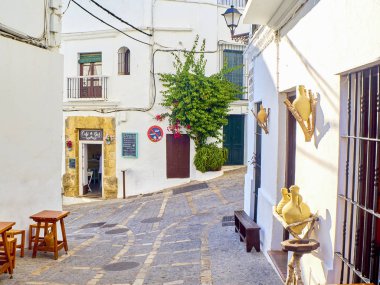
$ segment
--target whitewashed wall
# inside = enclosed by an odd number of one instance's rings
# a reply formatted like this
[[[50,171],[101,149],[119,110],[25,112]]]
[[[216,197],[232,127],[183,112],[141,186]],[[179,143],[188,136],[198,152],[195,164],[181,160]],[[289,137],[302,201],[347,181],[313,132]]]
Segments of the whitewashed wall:
[[[37,38],[42,37],[44,32],[45,0],[36,0],[32,1],[26,0],[20,0],[16,1],[10,0],[2,0],[0,4],[0,24],[5,26],[17,32],[20,32],[32,37]]]
[[[341,205],[341,201],[337,200],[337,192],[341,192],[343,186],[339,184],[343,175],[344,165],[339,163],[340,147],[339,124],[345,124],[345,110],[341,110],[340,96],[342,91],[339,72],[367,64],[379,59],[380,39],[374,36],[380,23],[378,16],[380,9],[379,2],[367,0],[363,2],[339,0],[341,1],[309,1],[297,17],[282,30],[279,48],[279,92],[284,91],[301,84],[318,93],[319,99],[317,110],[316,132],[311,142],[306,143],[301,129],[297,124],[296,183],[300,186],[304,201],[310,205],[312,212],[318,212],[321,219],[315,236],[322,244],[316,253],[303,257],[304,279],[308,284],[336,283],[340,268],[334,257],[334,251],[339,251],[341,240],[337,226],[341,221],[341,216],[337,210]],[[255,85],[254,95],[257,102],[262,98],[264,105],[271,108],[270,121],[270,134],[263,137],[262,198],[259,203],[259,223],[263,229],[262,241],[265,249],[275,249],[281,237],[269,231],[273,228],[277,232],[276,220],[271,226],[268,201],[279,200],[279,190],[284,171],[279,162],[284,165],[285,157],[281,159],[281,150],[285,143],[285,138],[280,126],[285,118],[282,95],[277,96],[274,88],[276,80],[276,55],[273,42],[256,61],[254,77]],[[250,185],[246,185],[246,194],[250,189]],[[279,170],[275,178],[275,169]],[[270,142],[278,142],[278,148],[275,144]],[[278,124],[278,130],[274,124]],[[254,141],[253,136],[250,141]]]
[[[0,96],[2,103],[0,115],[0,155],[2,165],[0,179],[0,221],[16,221],[16,229],[26,229],[31,222],[29,216],[44,209],[61,210],[61,163],[60,159],[62,148],[61,138],[62,126],[62,65],[63,59],[61,55],[13,40],[0,37],[0,55],[6,55],[0,57]]]

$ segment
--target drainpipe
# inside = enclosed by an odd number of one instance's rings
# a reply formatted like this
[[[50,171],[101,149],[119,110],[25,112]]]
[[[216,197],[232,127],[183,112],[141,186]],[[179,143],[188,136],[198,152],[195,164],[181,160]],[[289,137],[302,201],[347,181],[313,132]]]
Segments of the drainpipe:
[[[278,29],[275,33],[276,52],[276,86],[277,94],[279,94],[279,88],[280,70],[279,72],[280,56],[279,46],[280,42],[280,32]]]

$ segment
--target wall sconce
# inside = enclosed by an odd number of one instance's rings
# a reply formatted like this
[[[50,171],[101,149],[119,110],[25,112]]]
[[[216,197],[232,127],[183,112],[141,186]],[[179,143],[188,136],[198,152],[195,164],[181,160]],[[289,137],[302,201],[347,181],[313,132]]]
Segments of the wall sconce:
[[[239,21],[242,15],[232,4],[231,7],[226,10],[222,15],[224,18],[229,29],[230,29],[231,35],[231,39],[235,40],[236,42],[240,42],[246,45],[248,44],[249,38],[249,33],[235,34],[235,30],[237,27],[239,23]]]
[[[303,85],[299,85],[296,92],[297,96],[292,104],[287,98],[284,102],[288,109],[292,114],[299,124],[304,134],[306,142],[310,142],[315,130],[316,108],[317,101],[313,94],[311,90],[308,90],[308,95],[306,94],[306,90]]]
[[[264,130],[265,134],[268,134],[269,132],[268,127],[268,123],[270,111],[270,108],[265,109],[261,103],[260,107],[260,111],[256,114],[253,110],[253,109],[251,110],[253,114],[256,119],[259,126]]]

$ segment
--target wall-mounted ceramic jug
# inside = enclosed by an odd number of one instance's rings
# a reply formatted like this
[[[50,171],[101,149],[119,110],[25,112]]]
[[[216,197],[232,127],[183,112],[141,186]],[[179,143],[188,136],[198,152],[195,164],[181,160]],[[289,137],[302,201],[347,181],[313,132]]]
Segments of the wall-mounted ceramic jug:
[[[268,116],[262,104],[260,106],[260,110],[257,115],[257,117],[260,122],[261,123],[265,123],[267,119],[267,115]]]
[[[307,121],[311,113],[311,106],[309,98],[307,96],[305,88],[303,85],[299,85],[297,89],[297,96],[293,103],[293,105],[298,112],[301,117],[304,121]]]

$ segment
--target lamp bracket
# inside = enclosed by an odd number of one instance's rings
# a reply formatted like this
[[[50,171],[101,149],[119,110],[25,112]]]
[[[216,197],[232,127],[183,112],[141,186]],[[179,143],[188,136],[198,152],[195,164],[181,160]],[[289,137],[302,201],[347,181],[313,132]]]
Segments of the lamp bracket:
[[[246,45],[248,44],[249,40],[249,33],[243,33],[241,34],[235,34],[237,35],[232,34],[231,37],[235,42],[240,42]]]

